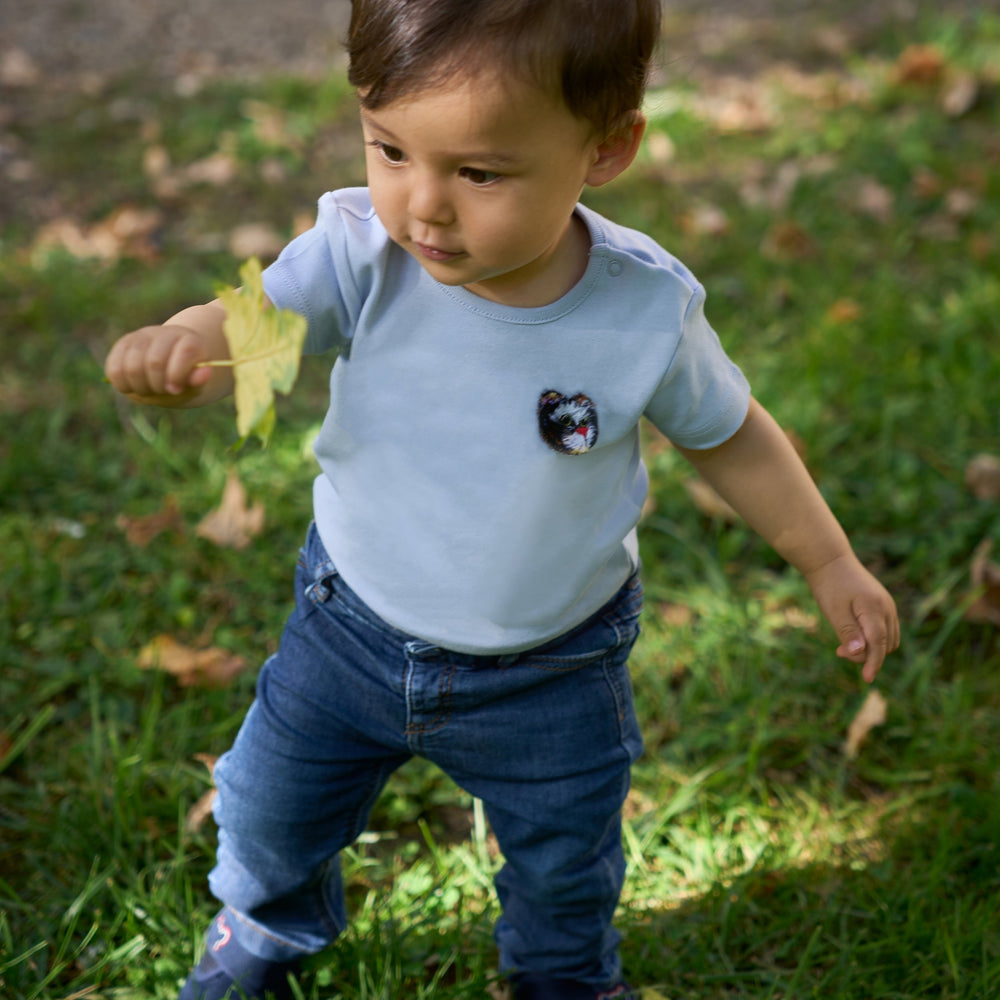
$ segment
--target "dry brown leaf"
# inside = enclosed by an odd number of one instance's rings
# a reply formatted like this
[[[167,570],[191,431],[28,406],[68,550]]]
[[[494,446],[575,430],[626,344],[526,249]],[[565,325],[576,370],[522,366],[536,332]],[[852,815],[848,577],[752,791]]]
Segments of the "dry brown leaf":
[[[957,188],[948,192],[945,201],[945,208],[949,215],[958,220],[966,219],[974,215],[980,206],[981,200],[979,196],[972,192],[961,188]]]
[[[814,257],[817,250],[816,244],[806,231],[795,221],[781,221],[772,226],[766,235],[761,248],[763,255],[770,259]]]
[[[213,787],[204,793],[187,812],[184,825],[185,830],[190,833],[198,832],[212,812],[212,808],[218,791]],[[210,776],[214,776],[214,767],[219,757],[207,754],[195,754],[195,758],[204,764],[208,768]]]
[[[770,165],[763,162],[752,163],[747,169],[740,187],[740,195],[745,205],[752,208],[765,208],[776,213],[782,213],[787,210],[804,172],[803,164],[793,161],[787,161],[780,166],[776,172],[772,171]]]
[[[676,159],[676,147],[674,142],[665,132],[651,131],[646,134],[645,141],[645,148],[651,161],[659,167],[666,167]]]
[[[295,151],[301,150],[304,141],[289,126],[288,114],[282,109],[258,100],[248,99],[242,103],[241,112],[250,120],[256,139],[266,146]]]
[[[220,506],[205,516],[197,526],[196,534],[220,546],[240,550],[246,547],[252,539],[263,530],[265,519],[264,507],[258,502],[248,507],[246,493],[235,470],[230,468]]]
[[[123,514],[117,516],[115,525],[124,532],[130,545],[140,548],[146,547],[155,537],[166,531],[179,531],[183,526],[181,514],[175,497],[169,495],[162,510],[147,515],[133,517]]]
[[[958,73],[948,80],[941,98],[941,106],[946,115],[955,118],[961,117],[968,113],[975,105],[979,97],[979,81],[970,73]]]
[[[0,54],[0,85],[13,88],[22,88],[33,87],[42,81],[43,77],[41,69],[32,57],[26,51],[16,48],[12,48]]]
[[[978,595],[964,613],[965,620],[978,624],[991,624],[1000,628],[1000,566],[988,559],[993,547],[992,539],[985,539],[974,551],[970,569],[973,593]]]
[[[694,611],[686,605],[668,602],[663,602],[657,608],[657,613],[661,621],[668,626],[680,628],[691,624],[695,617]]]
[[[245,223],[234,228],[229,237],[228,242],[229,251],[234,257],[241,258],[257,257],[269,259],[277,256],[288,240],[275,228],[261,223]]]
[[[924,199],[933,199],[939,197],[943,191],[945,182],[941,176],[928,168],[921,166],[915,170],[912,179],[912,188],[917,197]]]
[[[887,702],[878,690],[871,689],[862,705],[849,727],[844,747],[844,754],[849,760],[857,756],[861,746],[873,728],[883,725],[886,720]]]
[[[944,78],[947,66],[944,54],[938,47],[931,45],[911,45],[903,51],[896,63],[895,75],[898,82],[908,84],[933,85],[941,82]]]
[[[861,180],[857,190],[855,201],[858,208],[862,213],[883,223],[890,222],[894,214],[895,198],[893,192],[878,181],[869,177]]]
[[[218,151],[204,158],[189,164],[180,171],[180,179],[188,184],[203,184],[214,187],[222,187],[232,183],[239,170],[239,164],[236,158],[228,152]]]
[[[965,481],[970,490],[977,499],[987,501],[1000,501],[1000,457],[987,453],[980,453],[973,457],[966,466],[965,475]]]
[[[695,506],[702,514],[714,520],[720,520],[730,524],[739,521],[739,516],[736,512],[715,490],[708,482],[700,478],[690,478],[683,482],[684,487]]]
[[[863,315],[863,308],[855,300],[843,298],[834,302],[827,312],[827,320],[836,325],[849,325],[858,321]]]
[[[683,215],[681,219],[681,228],[687,235],[700,236],[722,236],[730,231],[730,221],[723,209],[708,203],[703,203],[694,207]]]
[[[198,800],[192,805],[185,816],[184,828],[187,833],[197,833],[211,815],[217,792],[216,788],[211,788],[200,796]]]
[[[179,642],[171,636],[162,633],[145,645],[138,654],[137,663],[140,669],[153,669],[165,671],[175,677],[182,686],[196,686],[218,688],[227,687],[236,676],[246,668],[245,660],[220,648],[194,649]]]
[[[112,262],[124,257],[132,257],[148,261],[154,260],[159,255],[156,239],[163,222],[162,214],[156,209],[141,209],[135,206],[123,205],[102,220],[88,227],[69,217],[62,217],[51,221],[41,228],[33,244],[32,252],[36,255],[55,249],[61,249],[80,259],[93,258]]]

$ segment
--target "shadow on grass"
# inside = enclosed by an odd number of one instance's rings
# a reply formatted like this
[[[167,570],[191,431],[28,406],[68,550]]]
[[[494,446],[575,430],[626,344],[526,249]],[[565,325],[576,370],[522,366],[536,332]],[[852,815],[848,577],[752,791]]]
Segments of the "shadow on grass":
[[[624,960],[637,983],[656,984],[665,997],[898,997],[948,997],[987,1000],[1000,994],[1000,935],[993,917],[1000,884],[1000,806],[992,795],[959,784],[937,793],[933,816],[904,816],[888,821],[877,838],[863,844],[845,845],[842,863],[814,863],[772,868],[765,859],[752,871],[674,908],[629,911],[622,920]]]

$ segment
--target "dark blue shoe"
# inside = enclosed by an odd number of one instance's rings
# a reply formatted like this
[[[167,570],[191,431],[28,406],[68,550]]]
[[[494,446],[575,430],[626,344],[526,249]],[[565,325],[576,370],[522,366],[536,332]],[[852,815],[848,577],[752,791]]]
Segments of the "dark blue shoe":
[[[298,962],[275,962],[255,956],[245,950],[234,938],[231,927],[234,917],[224,909],[216,917],[208,933],[205,954],[190,974],[177,1000],[279,1000],[291,1000],[293,995],[288,983],[288,975],[299,968]]]
[[[611,987],[597,987],[576,981],[531,974],[524,974],[513,977],[514,1000],[640,1000],[639,994],[635,992],[624,982]]]

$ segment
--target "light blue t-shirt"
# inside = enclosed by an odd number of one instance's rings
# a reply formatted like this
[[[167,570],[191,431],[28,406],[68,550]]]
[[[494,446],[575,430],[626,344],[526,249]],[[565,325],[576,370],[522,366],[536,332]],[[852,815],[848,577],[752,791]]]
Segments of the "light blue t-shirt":
[[[265,290],[274,304],[303,313],[308,321],[307,352],[341,349],[331,374],[331,403],[314,449],[321,468],[314,490],[315,519],[323,543],[346,582],[389,624],[442,647],[473,653],[512,653],[543,643],[585,620],[611,598],[638,565],[635,530],[649,481],[639,453],[638,421],[644,414],[676,444],[709,449],[733,435],[747,415],[750,388],[703,316],[704,290],[682,264],[643,234],[613,224],[581,205],[576,209],[591,233],[592,247],[585,275],[562,299],[538,308],[510,308],[433,280],[411,256],[392,243],[375,215],[366,188],[325,194],[315,227],[293,241],[265,272]]]

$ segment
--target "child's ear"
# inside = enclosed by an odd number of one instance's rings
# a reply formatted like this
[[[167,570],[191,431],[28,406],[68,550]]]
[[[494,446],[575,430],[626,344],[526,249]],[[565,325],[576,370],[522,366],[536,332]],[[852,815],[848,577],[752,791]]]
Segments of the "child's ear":
[[[634,111],[622,125],[608,134],[596,147],[595,158],[585,182],[590,186],[595,187],[608,183],[625,170],[633,161],[639,149],[646,127],[646,118],[638,111]]]

